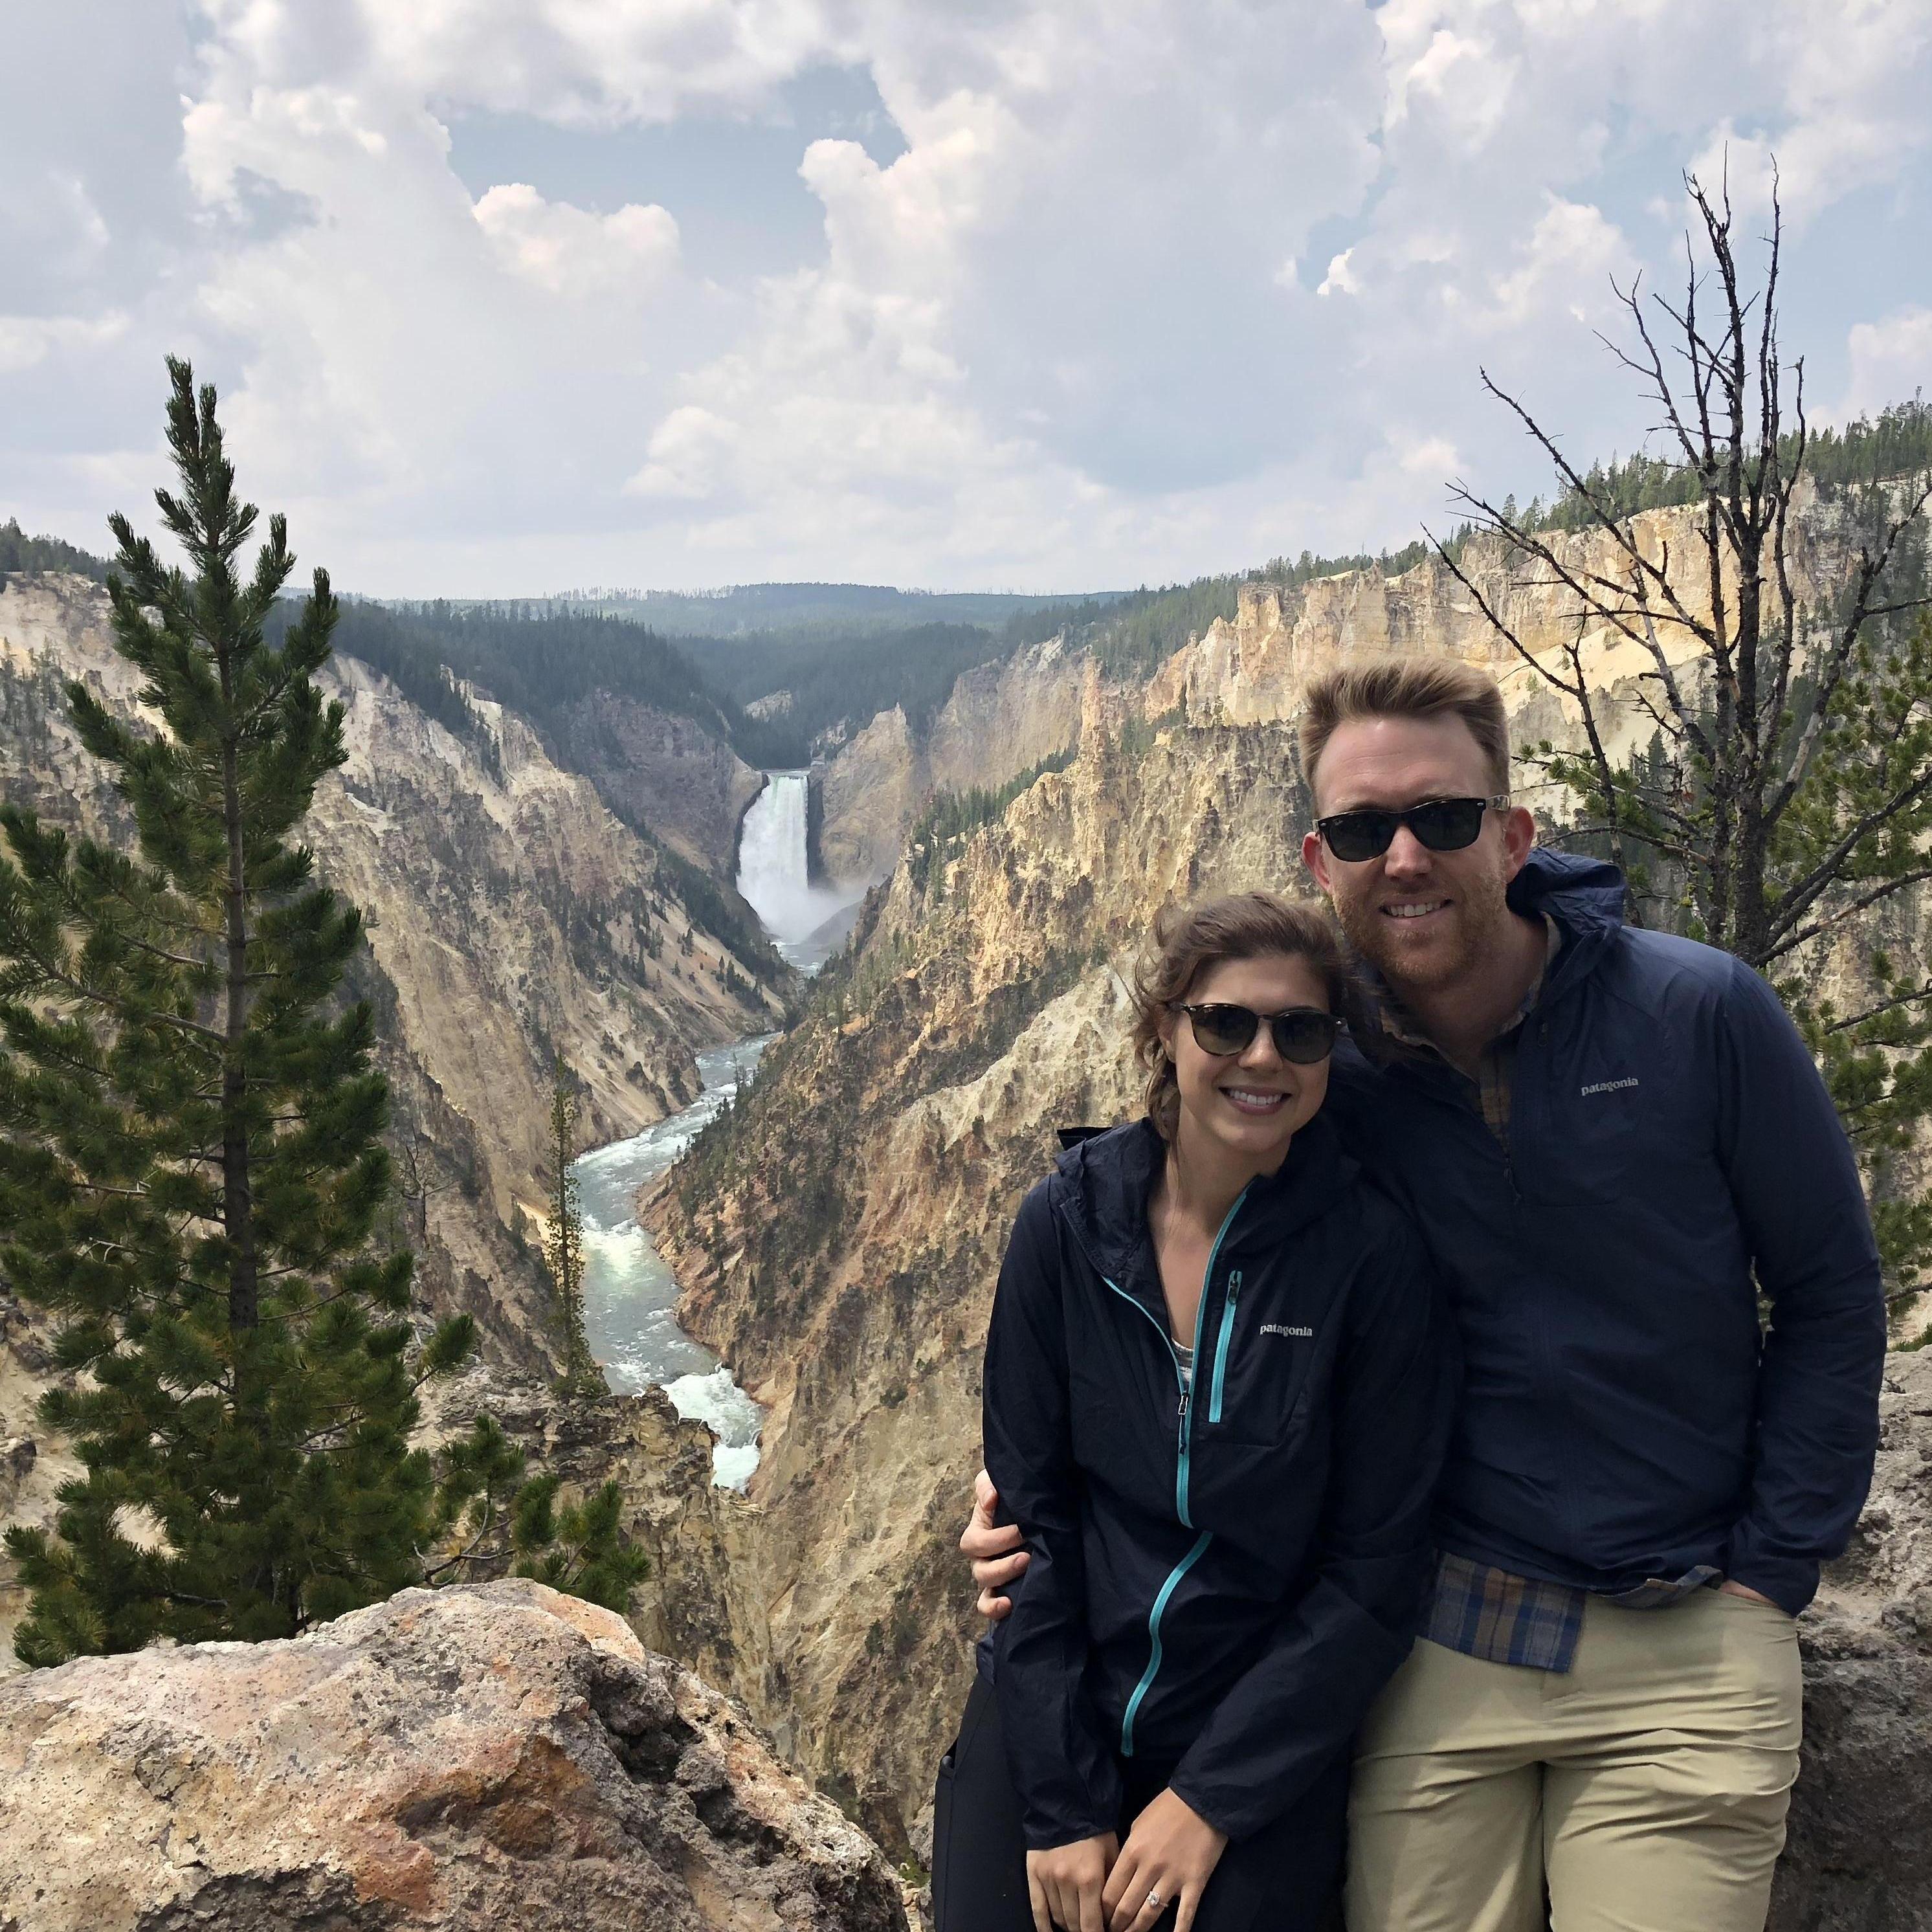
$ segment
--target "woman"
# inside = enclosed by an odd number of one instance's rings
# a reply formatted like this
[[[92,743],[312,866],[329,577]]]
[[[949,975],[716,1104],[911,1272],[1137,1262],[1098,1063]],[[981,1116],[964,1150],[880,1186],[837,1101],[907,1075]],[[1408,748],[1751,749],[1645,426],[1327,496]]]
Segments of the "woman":
[[[1348,979],[1325,915],[1259,892],[1216,899],[1162,918],[1137,989],[1134,1045],[1148,1072],[1145,1120],[1080,1142],[1023,1202],[1001,1270],[986,1348],[983,1396],[986,1464],[1031,1555],[1010,1618],[988,1634],[958,1738],[942,1767],[935,1814],[934,1891],[940,1932],[1147,1932],[1165,1922],[1177,1932],[1310,1932],[1332,1922],[1341,1870],[1350,1737],[1374,1694],[1406,1655],[1430,1556],[1429,1501],[1448,1426],[1452,1353],[1418,1240],[1318,1118]]]

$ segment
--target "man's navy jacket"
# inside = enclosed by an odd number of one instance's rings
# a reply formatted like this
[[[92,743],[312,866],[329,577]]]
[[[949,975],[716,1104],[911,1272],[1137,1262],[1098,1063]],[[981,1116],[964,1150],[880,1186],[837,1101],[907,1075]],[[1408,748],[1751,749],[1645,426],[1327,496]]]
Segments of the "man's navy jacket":
[[[1010,1618],[990,1633],[981,1660],[992,1676],[1029,1844],[1043,1849],[1119,1828],[1124,1756],[1166,1768],[1171,1789],[1232,1838],[1261,1828],[1325,1777],[1345,1775],[1348,1745],[1371,1699],[1408,1653],[1431,1562],[1430,1505],[1453,1408],[1454,1343],[1439,1287],[1408,1217],[1363,1178],[1320,1116],[1298,1132],[1280,1172],[1254,1181],[1230,1210],[1205,1270],[1189,1391],[1174,1350],[1145,1210],[1166,1150],[1146,1120],[1085,1140],[1023,1202],[999,1278],[985,1358],[986,1465],[1033,1552]]]
[[[1874,1453],[1886,1321],[1876,1247],[1852,1152],[1813,1060],[1777,998],[1759,976],[1725,952],[1623,924],[1622,878],[1608,865],[1538,850],[1510,888],[1514,910],[1554,918],[1563,942],[1519,1037],[1506,1149],[1483,1120],[1472,1084],[1432,1056],[1337,1051],[1329,1106],[1357,1158],[1406,1202],[1444,1276],[1462,1338],[1466,1387],[1437,1510],[1442,1547],[1526,1576],[1613,1591],[1710,1564],[1796,1614],[1814,1594],[1820,1562],[1843,1550],[1867,1492]]]

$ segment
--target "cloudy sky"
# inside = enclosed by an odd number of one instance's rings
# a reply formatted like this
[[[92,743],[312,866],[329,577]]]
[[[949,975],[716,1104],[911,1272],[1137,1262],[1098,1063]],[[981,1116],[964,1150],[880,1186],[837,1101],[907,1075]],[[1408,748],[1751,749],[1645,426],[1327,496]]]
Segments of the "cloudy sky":
[[[1528,494],[1544,482],[1514,428],[1478,388],[1479,364],[1521,392],[1584,458],[1638,442],[1652,415],[1594,337],[1617,326],[1612,278],[1680,278],[1684,168],[1729,172],[1742,229],[1761,233],[1767,155],[1780,166],[1789,238],[1786,335],[1820,415],[1840,420],[1932,385],[1932,0],[0,0],[9,83],[0,127],[0,514],[100,549],[110,509],[143,512],[160,466],[163,352],[184,352],[220,386],[244,484],[343,585],[377,594],[531,594],[588,584],[685,587],[790,578],[1060,591],[1181,578],[1289,553],[1394,545],[1442,516],[1449,478]]]

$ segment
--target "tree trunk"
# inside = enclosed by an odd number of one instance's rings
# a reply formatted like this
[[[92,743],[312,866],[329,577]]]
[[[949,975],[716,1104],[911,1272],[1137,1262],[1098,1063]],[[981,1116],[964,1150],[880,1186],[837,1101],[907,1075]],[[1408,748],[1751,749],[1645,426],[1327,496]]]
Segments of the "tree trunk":
[[[245,1115],[247,1088],[244,1046],[247,1016],[247,948],[244,836],[236,748],[232,741],[223,748],[224,814],[228,850],[226,935],[226,979],[223,1093],[224,1219],[230,1250],[229,1318],[231,1331],[253,1330],[259,1321],[259,1262],[252,1211],[249,1144]],[[224,695],[230,680],[224,653],[222,670]]]

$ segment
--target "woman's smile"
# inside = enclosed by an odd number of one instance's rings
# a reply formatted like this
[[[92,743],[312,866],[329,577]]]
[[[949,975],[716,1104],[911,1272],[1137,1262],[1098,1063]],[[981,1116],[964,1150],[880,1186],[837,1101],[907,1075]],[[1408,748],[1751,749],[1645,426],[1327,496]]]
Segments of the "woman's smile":
[[[1267,1117],[1278,1112],[1290,1097],[1279,1090],[1266,1090],[1232,1084],[1222,1085],[1219,1090],[1240,1113],[1256,1117]]]

